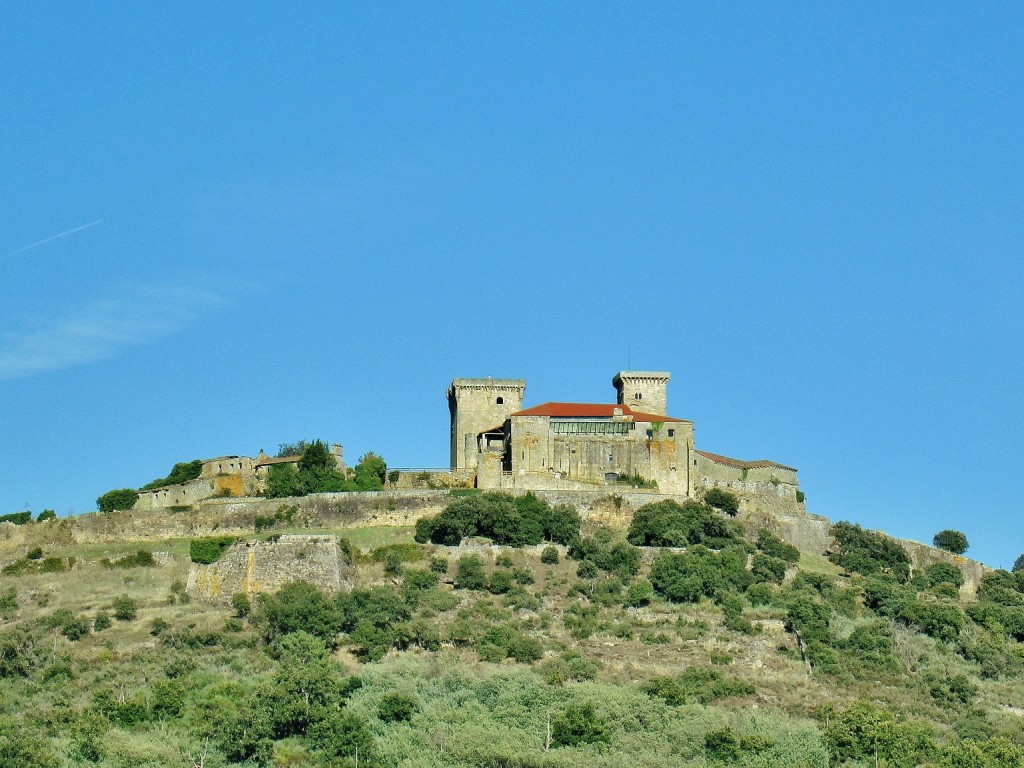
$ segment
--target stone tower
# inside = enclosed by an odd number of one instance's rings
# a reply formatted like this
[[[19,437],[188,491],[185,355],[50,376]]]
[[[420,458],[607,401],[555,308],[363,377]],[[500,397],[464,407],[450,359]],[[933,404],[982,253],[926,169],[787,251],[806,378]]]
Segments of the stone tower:
[[[481,432],[504,424],[510,414],[522,409],[526,381],[521,379],[455,378],[449,386],[447,394],[451,418],[451,469],[475,468],[477,464],[477,437]]]
[[[617,393],[617,402],[643,413],[667,415],[667,384],[671,375],[667,372],[635,371],[621,371],[614,376],[612,383]]]

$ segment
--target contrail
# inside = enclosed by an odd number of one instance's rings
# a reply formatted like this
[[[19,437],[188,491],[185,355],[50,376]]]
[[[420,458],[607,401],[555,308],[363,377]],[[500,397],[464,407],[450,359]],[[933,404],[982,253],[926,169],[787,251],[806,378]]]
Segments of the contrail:
[[[35,248],[94,226],[102,222],[104,219],[100,219],[46,238],[14,250],[7,253],[0,257],[0,259],[5,259],[9,257]]]

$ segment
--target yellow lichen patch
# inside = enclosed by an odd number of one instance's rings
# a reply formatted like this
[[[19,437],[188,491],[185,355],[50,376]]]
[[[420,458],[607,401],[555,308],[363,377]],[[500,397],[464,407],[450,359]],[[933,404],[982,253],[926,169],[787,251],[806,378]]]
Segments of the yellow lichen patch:
[[[261,590],[261,584],[252,579],[255,568],[255,560],[256,554],[254,549],[250,548],[247,554],[247,559],[244,576],[242,582],[242,592],[250,597]]]

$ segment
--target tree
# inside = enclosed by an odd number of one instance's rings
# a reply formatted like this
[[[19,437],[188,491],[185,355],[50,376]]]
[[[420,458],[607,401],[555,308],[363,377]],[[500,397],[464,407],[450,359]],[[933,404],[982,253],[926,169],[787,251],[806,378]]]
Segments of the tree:
[[[967,551],[969,547],[969,543],[967,538],[961,531],[946,529],[936,534],[933,539],[934,546],[940,549],[960,555]]]
[[[866,530],[857,525],[846,522],[839,522],[833,526],[831,532],[836,544],[836,549],[828,554],[828,558],[834,563],[848,570],[867,575],[881,573],[890,574],[902,583],[909,579],[911,562],[908,553],[895,541],[883,534]]]
[[[704,501],[709,505],[724,512],[731,517],[735,517],[738,513],[739,509],[739,500],[736,494],[730,491],[715,487],[707,490],[704,496]]]
[[[1016,560],[1012,568],[1012,572],[1016,574],[1024,573],[1024,553],[1022,553]]]
[[[341,619],[337,606],[312,584],[305,581],[295,581],[287,584],[274,595],[260,594],[257,599],[260,610],[260,619],[264,625],[264,635],[269,640],[300,631],[310,634],[327,643],[332,642],[338,631]]]
[[[138,493],[133,489],[125,488],[121,489],[112,490],[104,494],[97,499],[97,505],[100,512],[107,513],[119,510],[127,510],[132,508],[138,499]]]
[[[554,746],[576,746],[584,744],[594,744],[607,743],[611,740],[609,727],[605,719],[598,714],[593,703],[588,702],[583,704],[570,704],[551,721],[551,741]]]

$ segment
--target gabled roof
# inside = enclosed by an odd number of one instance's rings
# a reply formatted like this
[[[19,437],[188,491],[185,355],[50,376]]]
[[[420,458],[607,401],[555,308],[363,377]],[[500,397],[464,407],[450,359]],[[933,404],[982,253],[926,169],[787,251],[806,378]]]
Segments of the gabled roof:
[[[670,422],[691,423],[690,421],[663,415],[651,414],[636,411],[623,404],[603,404],[548,402],[514,413],[510,416],[545,416],[555,418],[611,418],[615,416],[615,411],[619,410],[622,416],[631,418],[634,422]]]
[[[773,467],[789,470],[794,472],[799,471],[795,468],[791,467],[772,461],[766,459],[750,461],[744,461],[695,449],[694,452],[708,459],[721,464],[742,469],[764,468]]]
[[[286,463],[297,463],[302,457],[301,453],[296,455],[259,459],[257,456],[257,461],[253,462],[255,467]]]

